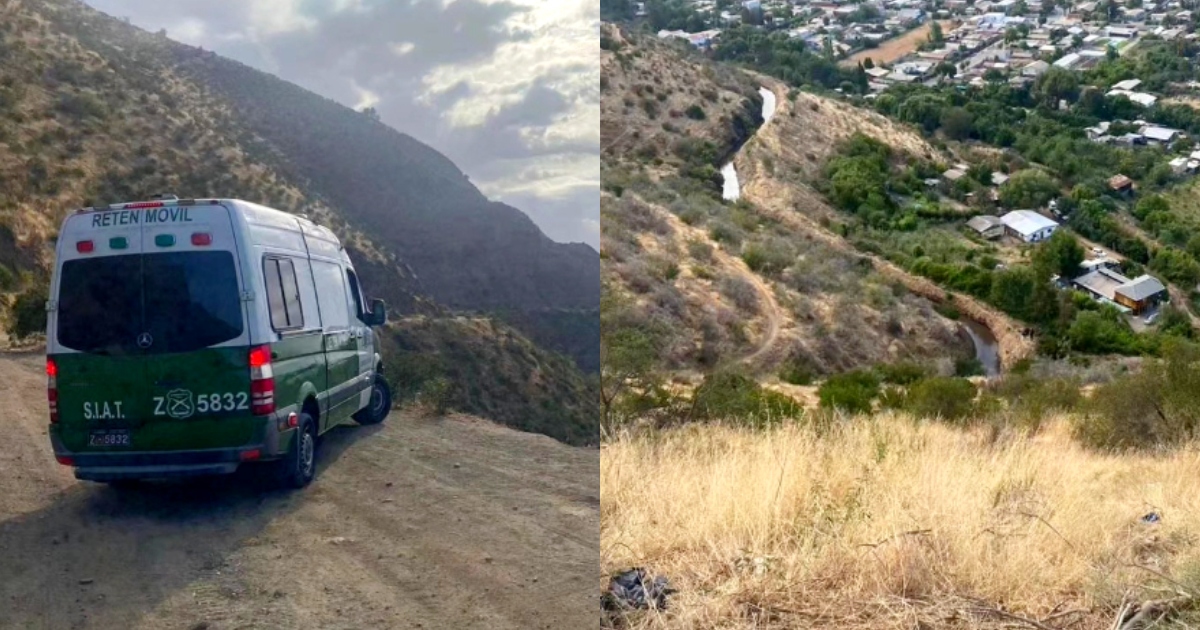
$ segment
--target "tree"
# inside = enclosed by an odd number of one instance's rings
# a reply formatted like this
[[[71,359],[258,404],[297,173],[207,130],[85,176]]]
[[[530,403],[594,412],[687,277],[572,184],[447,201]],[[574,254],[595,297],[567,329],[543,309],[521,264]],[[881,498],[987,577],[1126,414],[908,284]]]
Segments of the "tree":
[[[936,130],[940,122],[942,109],[946,106],[943,98],[935,94],[925,93],[920,93],[906,99],[900,104],[897,114],[902,121],[917,124],[923,127],[926,132],[931,133]]]
[[[1152,194],[1141,198],[1135,205],[1132,211],[1135,217],[1139,220],[1144,221],[1152,214],[1161,212],[1166,213],[1170,211],[1170,204],[1162,195]]]
[[[869,70],[875,67],[873,60],[869,56],[863,60],[862,67],[865,69]]]
[[[941,116],[940,123],[941,128],[948,138],[958,140],[964,140],[970,137],[972,130],[973,118],[967,110],[961,107],[952,107],[943,111]],[[991,182],[980,182],[986,184]]]
[[[1042,170],[1034,169],[1026,169],[1014,173],[1010,178],[1000,189],[1000,200],[1006,207],[1015,208],[1033,208],[1042,207],[1059,194],[1060,190],[1058,182]]]
[[[1030,312],[1030,297],[1034,292],[1037,282],[1034,272],[1029,268],[1017,267],[998,272],[993,280],[991,294],[991,302],[1009,314],[1022,319],[1027,319]]]
[[[939,47],[944,44],[944,34],[940,23],[935,20],[932,21],[928,38],[929,43],[937,47]]]
[[[380,121],[380,116],[377,110],[373,107],[367,107],[360,111],[369,118],[376,121]]]
[[[1079,80],[1076,72],[1053,66],[1037,79],[1034,86],[1034,94],[1048,107],[1056,109],[1060,100],[1074,101],[1079,93]]]
[[[1079,266],[1083,261],[1085,257],[1084,249],[1073,235],[1063,230],[1058,230],[1045,242],[1038,246],[1033,255],[1033,267],[1040,282],[1047,282],[1053,274],[1066,278],[1073,278],[1078,274]]]
[[[657,371],[659,357],[664,347],[662,332],[650,323],[636,321],[629,303],[613,286],[603,286],[601,302],[601,333],[600,337],[601,357],[600,392],[602,431],[613,431],[625,420],[625,413],[643,412],[661,405],[663,394],[661,376]]]

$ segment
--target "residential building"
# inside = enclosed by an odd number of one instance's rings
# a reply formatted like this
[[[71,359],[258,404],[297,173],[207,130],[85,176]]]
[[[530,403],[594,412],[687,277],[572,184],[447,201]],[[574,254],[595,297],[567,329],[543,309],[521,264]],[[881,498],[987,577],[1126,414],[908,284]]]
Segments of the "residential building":
[[[1108,182],[1110,190],[1122,195],[1127,195],[1132,193],[1134,188],[1134,183],[1130,178],[1121,174],[1119,174],[1112,177]]]
[[[1114,299],[1117,303],[1128,308],[1135,314],[1139,314],[1156,306],[1161,302],[1168,298],[1168,293],[1164,285],[1157,279],[1148,275],[1142,275],[1124,284],[1116,289]]]
[[[1148,142],[1163,145],[1171,144],[1183,136],[1183,132],[1179,130],[1170,128],[1154,126],[1147,126],[1141,130],[1141,134]]]
[[[1131,280],[1108,265],[1093,265],[1089,271],[1072,280],[1072,285],[1090,295],[1098,301],[1114,305],[1124,312],[1139,314],[1158,305],[1168,297],[1165,286],[1157,279],[1146,274]]]
[[[995,239],[1000,237],[1004,234],[1005,226],[1001,219],[997,217],[989,215],[982,215],[971,218],[967,223],[968,227],[980,236],[986,239]]]
[[[1050,237],[1058,226],[1057,222],[1032,210],[1014,210],[999,218],[1004,225],[1006,233],[1028,243],[1040,242]]]

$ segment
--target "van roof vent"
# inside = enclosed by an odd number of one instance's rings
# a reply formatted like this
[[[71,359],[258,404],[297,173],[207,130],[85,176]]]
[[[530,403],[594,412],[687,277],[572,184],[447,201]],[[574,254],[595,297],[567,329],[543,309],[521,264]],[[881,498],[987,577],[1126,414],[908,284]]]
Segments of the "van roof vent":
[[[150,200],[179,200],[179,196],[172,194],[164,194],[160,193],[151,196]]]

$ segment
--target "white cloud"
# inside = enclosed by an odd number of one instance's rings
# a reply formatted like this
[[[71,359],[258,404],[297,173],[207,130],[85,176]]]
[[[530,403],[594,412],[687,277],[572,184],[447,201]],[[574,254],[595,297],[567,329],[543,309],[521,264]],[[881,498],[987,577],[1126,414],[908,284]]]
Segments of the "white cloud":
[[[544,3],[524,0],[531,9],[509,19],[509,28],[529,33],[532,37],[502,44],[490,59],[481,63],[439,67],[422,79],[427,89],[421,99],[431,103],[437,96],[463,82],[472,88],[472,98],[459,100],[444,116],[454,126],[472,126],[482,124],[492,111],[520,102],[524,95],[538,80],[573,67],[589,68],[576,76],[566,87],[577,88],[581,85],[597,86],[599,82],[598,59],[594,44],[597,36],[593,25],[579,17],[579,5],[566,2]]]
[[[377,94],[368,89],[364,88],[352,79],[351,82],[353,88],[358,95],[358,101],[354,108],[360,110],[369,107],[373,107],[379,103],[381,99]]]
[[[415,44],[411,42],[399,42],[391,44],[392,51],[398,56],[403,56],[412,52],[415,48]]]
[[[247,4],[249,11],[249,18],[253,30],[262,35],[272,35],[300,30],[310,30],[317,25],[317,21],[306,15],[301,8],[302,0],[257,0]]]
[[[185,19],[178,25],[174,28],[168,30],[168,36],[179,41],[194,45],[202,45],[207,33],[207,27],[204,21],[190,17]]]

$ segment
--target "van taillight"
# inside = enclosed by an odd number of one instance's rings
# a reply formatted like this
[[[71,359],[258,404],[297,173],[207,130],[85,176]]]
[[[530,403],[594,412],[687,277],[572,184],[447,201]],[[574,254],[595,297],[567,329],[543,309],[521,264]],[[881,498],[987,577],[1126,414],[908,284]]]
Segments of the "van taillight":
[[[249,361],[251,381],[250,385],[251,405],[251,410],[254,415],[269,415],[275,412],[274,387],[274,382],[271,364],[271,352],[269,346],[260,346],[251,349],[249,355]]]
[[[47,378],[47,389],[51,424],[59,422],[57,382],[57,375],[58,371],[56,363],[53,359],[47,358],[46,368]]]

